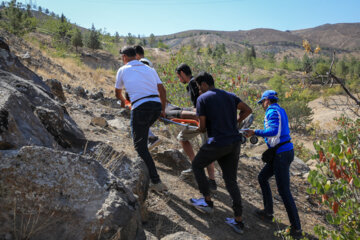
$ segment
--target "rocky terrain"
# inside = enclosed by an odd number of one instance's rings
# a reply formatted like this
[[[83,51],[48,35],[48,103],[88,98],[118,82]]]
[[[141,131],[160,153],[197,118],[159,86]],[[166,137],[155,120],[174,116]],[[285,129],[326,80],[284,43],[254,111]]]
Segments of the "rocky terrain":
[[[29,60],[19,60],[3,40],[0,45],[0,121],[1,125],[0,130],[0,239],[16,239],[20,238],[41,239],[221,239],[232,239],[239,236],[224,224],[225,217],[232,217],[231,202],[223,182],[220,169],[216,166],[216,179],[219,189],[214,193],[215,214],[208,216],[191,207],[188,199],[200,196],[193,179],[185,180],[179,178],[180,172],[189,167],[189,163],[175,137],[180,128],[158,122],[153,129],[162,142],[152,153],[161,177],[169,188],[169,193],[164,195],[148,192],[149,179],[145,165],[135,154],[130,136],[128,110],[119,108],[114,98],[104,89],[79,84],[79,81],[60,81],[39,76],[22,64]],[[258,220],[253,214],[254,210],[262,206],[261,191],[257,182],[257,176],[263,164],[259,158],[265,146],[261,140],[257,145],[246,144],[242,150],[238,172],[238,181],[243,199],[246,230],[241,239],[278,239],[273,232],[284,228],[289,224],[284,207],[277,192],[274,179],[271,183],[274,195],[276,223],[265,223]],[[297,158],[291,169],[292,190],[297,203],[304,230],[311,240],[314,225],[325,223],[325,212],[319,206],[316,200],[308,197],[306,193],[307,184],[306,177],[309,170],[317,163],[309,160],[308,165]],[[195,139],[193,143],[197,151],[200,142]]]

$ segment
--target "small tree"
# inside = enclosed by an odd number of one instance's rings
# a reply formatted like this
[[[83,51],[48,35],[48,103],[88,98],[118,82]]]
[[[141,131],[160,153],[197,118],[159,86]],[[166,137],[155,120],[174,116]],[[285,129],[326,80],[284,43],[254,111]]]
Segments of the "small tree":
[[[72,44],[76,49],[77,52],[77,47],[82,47],[83,45],[82,35],[81,31],[77,28],[75,28],[75,31],[73,35],[72,36],[71,42]]]
[[[99,37],[99,33],[95,28],[93,23],[92,26],[90,34],[88,38],[88,41],[86,42],[86,46],[92,49],[92,50],[99,49],[101,45],[99,40],[100,36]]]
[[[118,32],[115,33],[114,41],[115,43],[119,43],[120,41],[120,37]]]
[[[70,30],[71,32],[72,27],[70,23],[67,21],[66,17],[62,14],[60,18],[60,21],[56,30],[56,38],[62,41],[70,39],[71,35]]]
[[[154,47],[155,46],[156,40],[156,39],[153,33],[150,34],[149,43],[151,47]]]
[[[128,45],[132,45],[135,44],[135,40],[134,36],[130,33],[128,33],[128,36],[126,38],[126,42]]]

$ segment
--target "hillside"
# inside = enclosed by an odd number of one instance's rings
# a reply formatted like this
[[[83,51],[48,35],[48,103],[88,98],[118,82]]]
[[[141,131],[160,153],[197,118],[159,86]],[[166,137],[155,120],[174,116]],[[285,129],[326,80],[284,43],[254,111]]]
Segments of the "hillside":
[[[230,50],[241,50],[245,47],[252,45],[260,52],[272,52],[276,53],[287,50],[293,51],[302,48],[302,40],[307,39],[314,45],[318,45],[323,48],[328,49],[330,48],[345,51],[358,51],[360,48],[360,23],[341,23],[337,24],[328,24],[312,28],[300,30],[289,30],[284,32],[272,29],[262,29],[262,28],[245,31],[219,31],[197,30],[192,30],[157,37],[162,40],[172,48],[177,48],[194,42],[202,47],[211,46],[224,43]]]

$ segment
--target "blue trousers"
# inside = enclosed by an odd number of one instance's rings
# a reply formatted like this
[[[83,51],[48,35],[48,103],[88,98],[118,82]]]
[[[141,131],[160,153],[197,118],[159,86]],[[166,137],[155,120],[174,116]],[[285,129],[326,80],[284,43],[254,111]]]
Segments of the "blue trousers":
[[[148,169],[151,181],[156,184],[160,182],[160,178],[157,172],[157,170],[151,155],[150,154],[148,148],[148,134],[150,126],[159,118],[161,111],[161,103],[157,102],[149,101],[142,104],[133,110],[131,112],[131,118],[130,122],[133,141],[135,149],[140,157],[145,163]]]
[[[268,181],[274,174],[276,180],[277,188],[285,206],[291,226],[297,230],[301,229],[300,221],[296,205],[291,193],[290,188],[290,165],[294,159],[294,151],[290,150],[276,154],[274,161],[270,163],[267,163],[261,171],[258,176],[258,180],[262,191],[264,207],[265,211],[270,214],[273,214],[273,205],[272,194],[270,186]]]

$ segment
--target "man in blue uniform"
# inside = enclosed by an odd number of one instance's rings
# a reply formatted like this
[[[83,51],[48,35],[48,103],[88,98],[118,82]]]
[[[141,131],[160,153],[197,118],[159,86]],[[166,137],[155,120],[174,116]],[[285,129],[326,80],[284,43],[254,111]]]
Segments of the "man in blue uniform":
[[[277,104],[278,98],[276,91],[268,90],[263,93],[262,97],[257,103],[262,105],[262,106],[265,111],[264,125],[264,129],[248,130],[246,132],[247,137],[254,135],[264,137],[265,141],[269,148],[277,148],[274,160],[266,163],[266,164],[259,174],[258,179],[262,191],[263,197],[264,209],[255,211],[257,216],[264,220],[271,220],[273,217],[273,203],[271,189],[268,181],[274,174],[276,180],[277,188],[285,206],[291,226],[290,227],[290,235],[296,238],[302,235],[300,220],[296,206],[290,190],[290,176],[289,169],[294,157],[293,144],[289,141],[291,140],[288,119],[286,111]]]
[[[217,160],[222,170],[222,175],[227,189],[232,199],[235,218],[227,218],[226,223],[234,229],[238,233],[243,233],[244,225],[242,221],[242,206],[240,190],[237,184],[237,172],[240,150],[240,144],[241,136],[238,131],[237,127],[237,123],[245,119],[252,111],[250,107],[242,101],[234,94],[215,88],[213,77],[209,74],[205,72],[201,72],[195,79],[201,93],[197,100],[196,108],[200,123],[199,130],[203,132],[207,131],[208,137],[206,143],[202,146],[192,162],[192,168],[201,193],[205,197],[198,199],[192,198],[190,201],[196,208],[209,213],[213,212],[213,203],[211,199],[209,184],[206,177],[204,169],[207,166]],[[237,110],[241,113],[237,116]]]

